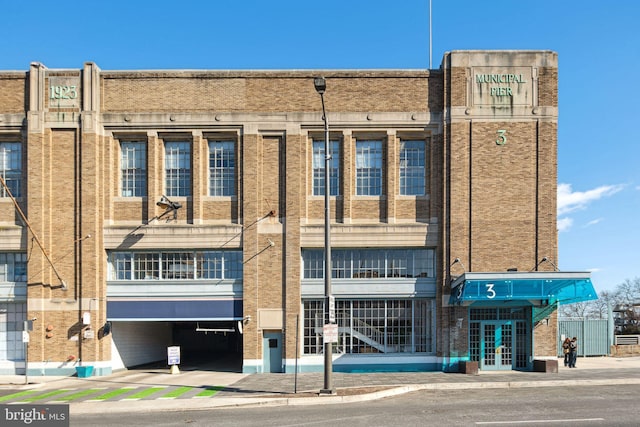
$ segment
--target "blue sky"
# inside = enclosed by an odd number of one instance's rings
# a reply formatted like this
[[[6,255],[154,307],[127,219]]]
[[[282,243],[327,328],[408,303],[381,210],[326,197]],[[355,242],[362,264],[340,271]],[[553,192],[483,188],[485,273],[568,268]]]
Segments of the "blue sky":
[[[64,2],[0,0],[0,70],[27,70],[31,62],[38,61],[50,68],[81,68],[84,62],[93,61],[104,70],[160,69],[420,69],[439,66],[445,51],[471,49],[520,49],[553,50],[559,53],[559,146],[558,159],[559,207],[559,269],[565,271],[591,271],[596,290],[611,290],[626,279],[640,278],[640,166],[640,131],[634,120],[638,111],[640,54],[640,2],[629,0],[600,1],[590,0],[486,1],[432,0],[432,54],[429,48],[429,0],[378,1],[374,0],[327,0],[316,2],[299,0],[245,1],[118,1],[99,2],[70,0]]]

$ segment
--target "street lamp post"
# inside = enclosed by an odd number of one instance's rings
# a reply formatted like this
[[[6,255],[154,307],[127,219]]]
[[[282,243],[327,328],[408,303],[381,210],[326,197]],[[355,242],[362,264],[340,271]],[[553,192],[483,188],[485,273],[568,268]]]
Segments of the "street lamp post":
[[[322,118],[324,122],[324,152],[325,156],[324,171],[324,195],[325,207],[324,230],[324,252],[325,256],[324,265],[324,274],[325,296],[324,314],[325,324],[333,323],[330,314],[330,300],[332,303],[331,278],[331,256],[330,233],[330,165],[331,157],[329,147],[329,133],[328,120],[325,109],[324,98],[324,93],[326,89],[326,81],[324,77],[314,77],[314,86],[321,98],[322,106]],[[332,342],[328,342],[327,337],[323,335],[324,351],[324,387],[320,392],[324,394],[335,394],[332,382]]]

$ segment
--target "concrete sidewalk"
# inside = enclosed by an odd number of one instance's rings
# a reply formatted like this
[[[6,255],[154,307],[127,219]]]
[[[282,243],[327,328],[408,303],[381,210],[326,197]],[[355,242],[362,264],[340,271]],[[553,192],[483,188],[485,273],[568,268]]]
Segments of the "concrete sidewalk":
[[[20,403],[30,395],[30,403],[70,403],[70,414],[97,413],[105,410],[107,401],[109,412],[144,412],[248,406],[333,404],[376,399],[419,390],[454,390],[482,388],[548,387],[640,384],[640,357],[615,358],[609,357],[579,358],[575,370],[560,365],[558,373],[521,372],[515,371],[495,372],[483,371],[478,375],[435,372],[377,373],[333,373],[332,378],[337,395],[317,395],[324,382],[323,373],[277,374],[248,374],[202,370],[187,370],[171,375],[168,369],[130,370],[103,377],[78,378],[74,377],[29,377],[26,385],[24,376],[0,376],[0,403]]]

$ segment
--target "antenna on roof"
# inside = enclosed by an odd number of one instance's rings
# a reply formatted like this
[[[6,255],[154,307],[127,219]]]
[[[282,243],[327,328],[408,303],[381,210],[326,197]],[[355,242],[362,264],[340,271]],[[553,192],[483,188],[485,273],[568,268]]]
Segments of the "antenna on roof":
[[[432,0],[429,0],[429,69],[432,69]]]

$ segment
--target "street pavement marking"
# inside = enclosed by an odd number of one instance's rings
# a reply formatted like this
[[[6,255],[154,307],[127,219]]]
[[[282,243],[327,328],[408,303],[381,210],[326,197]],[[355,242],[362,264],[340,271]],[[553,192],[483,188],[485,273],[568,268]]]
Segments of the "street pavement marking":
[[[124,398],[123,400],[137,400],[142,399],[151,395],[161,390],[163,390],[167,388],[168,387],[151,387],[149,388],[143,389],[143,390],[130,396]]]
[[[102,390],[105,390],[104,386],[103,388],[97,388],[82,390],[72,394],[60,397],[58,401],[62,402],[66,402],[84,397],[89,395],[94,394]]]
[[[222,386],[208,386],[210,387],[206,387],[206,389],[196,395],[195,397],[210,397],[214,395],[220,391],[224,389],[224,387]]]
[[[25,390],[27,391],[22,391],[20,392],[7,395],[0,397],[0,402],[2,402],[13,399],[18,398],[32,394],[36,392],[36,390]]]
[[[182,386],[167,393],[160,397],[160,399],[174,399],[180,396],[193,389],[193,387],[187,386]]]
[[[583,419],[566,419],[544,420],[524,420],[504,421],[482,422],[476,422],[475,425],[491,425],[508,424],[510,425],[517,424],[556,423],[564,423],[571,422],[575,423],[592,422],[600,422],[606,420],[603,418],[587,418]]]
[[[35,401],[47,399],[47,398],[55,396],[73,391],[73,389],[63,389],[59,390],[56,390],[41,394],[40,394],[33,396],[28,396],[27,398],[15,403],[31,403]]]
[[[146,398],[169,388],[169,386],[157,386],[148,388],[132,387],[124,387],[116,389],[110,389],[103,387],[99,388],[81,389],[67,389],[53,390],[46,392],[39,392],[36,390],[27,390],[3,396],[0,396],[0,402],[23,403],[30,403],[44,401],[55,403],[69,403],[74,401],[93,402],[99,402],[111,400],[138,400]],[[222,386],[209,386],[205,387],[181,386],[169,390],[164,394],[155,396],[154,399],[175,399],[183,397],[193,390],[198,393],[188,398],[207,398],[213,396],[226,387]],[[120,397],[135,390],[138,390],[134,394],[118,399]],[[89,395],[90,399],[83,399]]]
[[[134,387],[123,387],[125,388],[116,389],[95,397],[89,401],[93,402],[98,401],[102,401],[114,398],[131,391],[135,389]]]

